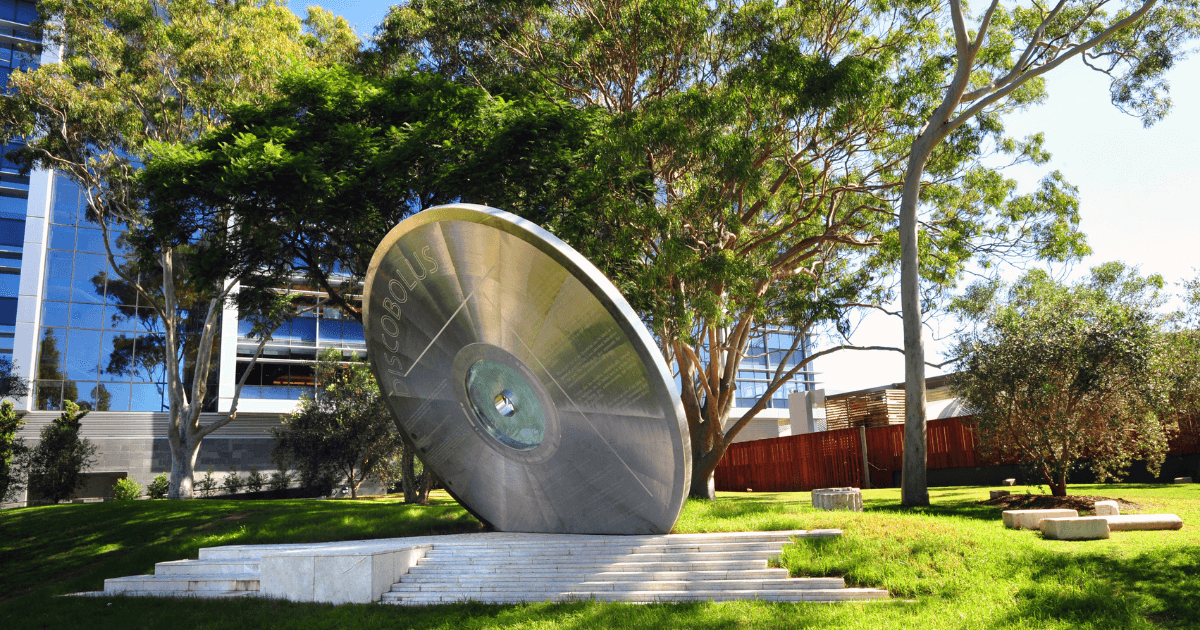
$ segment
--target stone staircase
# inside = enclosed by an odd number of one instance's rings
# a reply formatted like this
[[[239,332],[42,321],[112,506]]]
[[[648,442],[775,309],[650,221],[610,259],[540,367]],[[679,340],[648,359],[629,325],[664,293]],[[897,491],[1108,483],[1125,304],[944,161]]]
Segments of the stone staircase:
[[[198,559],[157,563],[154,574],[107,579],[103,591],[79,594],[95,596],[120,595],[218,598],[237,597],[280,597],[295,601],[362,602],[420,605],[470,601],[496,603],[591,600],[637,602],[716,601],[747,599],[826,602],[887,599],[887,590],[846,588],[842,578],[789,578],[786,569],[769,567],[769,563],[793,537],[829,537],[841,535],[839,530],[794,531],[652,536],[592,536],[493,533],[299,545],[258,545],[203,548]]]
[[[104,590],[91,595],[174,596],[212,598],[254,596],[258,595],[260,583],[259,562],[254,558],[227,560],[184,560],[156,563],[153,575],[144,575],[105,579]]]
[[[789,578],[787,569],[767,566],[792,537],[839,536],[837,531],[769,532],[641,537],[595,537],[590,541],[571,540],[527,542],[513,541],[436,544],[382,598],[383,603],[415,605],[470,601],[492,603],[589,600],[639,602],[720,601],[746,599],[829,602],[888,598],[887,590],[846,588],[842,578]]]

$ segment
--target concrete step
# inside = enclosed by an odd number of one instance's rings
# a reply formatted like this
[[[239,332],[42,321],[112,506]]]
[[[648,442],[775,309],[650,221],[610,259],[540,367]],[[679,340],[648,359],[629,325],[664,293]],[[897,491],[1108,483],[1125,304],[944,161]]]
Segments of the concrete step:
[[[729,553],[763,551],[773,551],[777,554],[788,541],[771,541],[767,542],[734,542],[719,544],[648,544],[644,545],[624,544],[574,546],[555,545],[551,546],[539,546],[531,549],[528,545],[485,546],[439,545],[428,554],[455,556],[478,556],[484,554],[499,555],[548,556],[558,557],[580,555],[619,553],[687,553],[706,552]]]
[[[488,552],[472,555],[459,552],[443,552],[435,548],[424,555],[420,562],[426,564],[445,562],[457,565],[492,565],[496,564],[515,565],[533,565],[551,562],[562,565],[571,564],[591,564],[613,562],[624,560],[643,562],[685,562],[740,561],[760,558],[764,560],[780,555],[780,549],[725,552],[628,553],[606,551],[587,554],[569,554],[558,556],[550,554],[496,554]]]
[[[782,579],[788,577],[788,569],[778,568],[765,569],[698,571],[612,571],[580,572],[579,575],[600,580],[637,581],[672,580],[687,580],[691,581],[718,580]],[[397,584],[418,581],[436,581],[441,582],[470,581],[486,579],[501,579],[513,582],[533,582],[544,581],[551,578],[568,580],[573,573],[561,571],[530,571],[517,574],[501,573],[481,573],[465,574],[451,568],[422,572],[418,574],[409,573],[402,576]]]
[[[389,592],[383,594],[382,603],[413,605],[469,602],[492,603],[517,603],[535,601],[569,602],[574,601],[619,601],[644,603],[659,602],[713,601],[748,600],[829,602],[885,599],[889,596],[886,590],[872,589],[843,588],[838,589],[786,590],[634,591],[547,591],[543,592],[517,591],[482,593],[437,593],[405,594]]]
[[[526,565],[500,563],[490,564],[467,564],[457,565],[452,563],[420,564],[410,569],[409,573],[419,575],[426,571],[454,568],[460,573],[508,573],[519,571],[535,570],[546,572],[577,572],[585,570],[630,571],[647,572],[672,571],[767,569],[766,558],[755,560],[731,560],[671,562],[667,561],[649,562],[625,561],[559,564],[543,563],[534,563]]]
[[[154,576],[224,575],[230,574],[245,575],[259,573],[259,565],[258,561],[242,560],[181,560],[175,561],[155,563]]]
[[[149,575],[120,577],[105,580],[104,589],[105,593],[177,595],[224,593],[236,591],[259,591],[259,575],[248,575],[226,574],[222,575],[165,576]]]
[[[702,580],[612,581],[600,580],[525,582],[515,583],[502,580],[475,582],[426,582],[396,583],[390,590],[394,593],[421,593],[440,592],[463,593],[484,593],[518,591],[541,592],[658,591],[771,590],[825,590],[846,588],[842,578],[784,578],[759,580]]]

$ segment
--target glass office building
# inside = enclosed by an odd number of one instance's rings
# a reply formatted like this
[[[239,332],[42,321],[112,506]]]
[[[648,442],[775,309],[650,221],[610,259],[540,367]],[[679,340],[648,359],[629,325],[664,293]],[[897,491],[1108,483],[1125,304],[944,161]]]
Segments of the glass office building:
[[[782,364],[784,374],[803,361],[811,351],[808,338],[801,339],[795,351],[788,355],[794,341],[796,332],[786,329],[775,328],[766,330],[752,339],[736,376],[737,388],[735,408],[751,408],[764,394]],[[767,408],[772,409],[788,409],[788,394],[797,391],[807,391],[813,389],[816,383],[813,368],[811,364],[799,370],[773,393]]]

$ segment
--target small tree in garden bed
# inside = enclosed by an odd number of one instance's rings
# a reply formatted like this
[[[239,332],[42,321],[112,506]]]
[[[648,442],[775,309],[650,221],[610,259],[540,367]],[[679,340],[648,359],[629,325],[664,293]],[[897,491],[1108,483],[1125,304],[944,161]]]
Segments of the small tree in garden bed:
[[[89,412],[80,410],[74,402],[65,401],[63,413],[41,431],[39,442],[29,453],[29,488],[31,492],[55,503],[72,497],[85,482],[83,473],[94,463],[96,448],[89,440],[79,437],[82,418]]]
[[[1174,423],[1162,419],[1164,375],[1160,365],[1162,341],[1153,309],[1161,303],[1162,277],[1142,277],[1119,262],[1093,267],[1090,278],[1072,285],[1063,285],[1039,269],[1025,274],[999,300],[1000,284],[977,285],[957,306],[961,315],[982,325],[978,330],[963,335],[958,339],[959,371],[952,387],[973,411],[981,447],[995,455],[1032,465],[1056,496],[1064,496],[1069,475],[1086,461],[1100,482],[1125,475],[1134,459],[1144,459],[1154,475],[1162,464]]]
[[[252,467],[249,471],[248,475],[245,481],[247,492],[256,493],[261,491],[267,480],[265,476],[256,468]]]
[[[0,502],[6,501],[25,487],[22,466],[23,457],[27,450],[23,439],[15,436],[18,429],[25,424],[11,402],[6,400],[0,403]],[[0,363],[0,374],[4,366]]]
[[[286,459],[295,463],[307,485],[321,482],[328,485],[344,480],[349,487],[352,497],[356,499],[359,487],[369,477],[375,476],[401,448],[402,441],[368,366],[358,361],[342,362],[341,351],[330,349],[323,352],[316,363],[317,391],[315,396],[303,398],[298,411],[286,419],[282,428],[275,430],[277,459]]]
[[[245,482],[238,474],[236,468],[232,468],[222,482],[222,487],[227,494],[234,495],[241,491],[245,484]]]

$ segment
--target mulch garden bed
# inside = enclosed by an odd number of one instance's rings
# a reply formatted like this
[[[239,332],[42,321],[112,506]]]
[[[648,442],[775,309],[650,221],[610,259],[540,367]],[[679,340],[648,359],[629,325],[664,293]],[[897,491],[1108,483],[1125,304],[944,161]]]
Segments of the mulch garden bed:
[[[1122,513],[1133,510],[1139,510],[1144,509],[1142,505],[1120,498],[1080,495],[1056,496],[1041,494],[1010,494],[987,500],[979,501],[980,504],[998,507],[1006,510],[1015,509],[1074,509],[1081,512],[1094,510],[1094,504],[1098,501],[1116,501]]]

